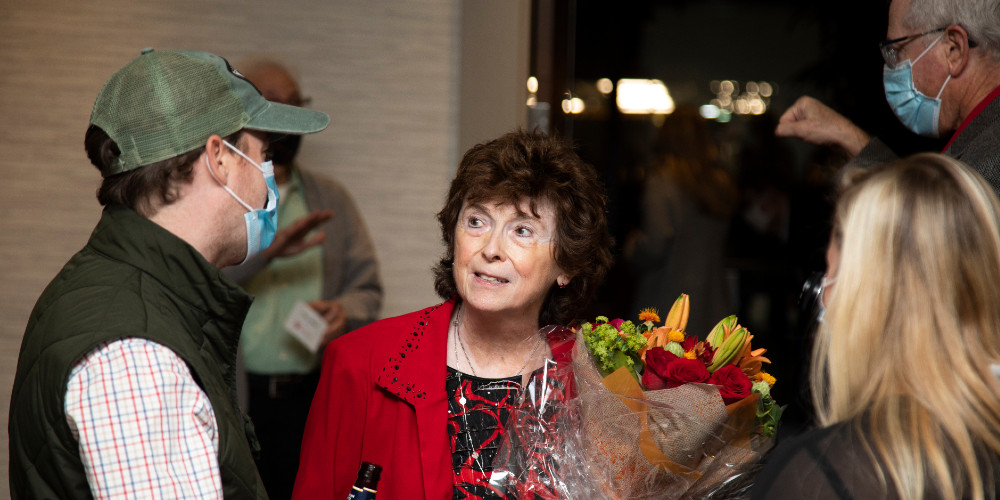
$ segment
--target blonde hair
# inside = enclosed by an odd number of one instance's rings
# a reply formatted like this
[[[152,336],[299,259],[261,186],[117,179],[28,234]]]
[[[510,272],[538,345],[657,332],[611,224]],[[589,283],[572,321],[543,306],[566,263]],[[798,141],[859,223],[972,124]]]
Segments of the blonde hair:
[[[828,311],[817,334],[812,367],[813,397],[822,426],[848,421],[857,428],[888,492],[894,488],[903,499],[923,498],[926,492],[938,491],[944,498],[985,498],[997,495],[997,458],[1000,454],[1000,383],[989,366],[1000,361],[1000,204],[986,181],[962,163],[941,155],[924,153],[868,171],[850,175],[836,207],[832,244],[841,247],[836,283],[829,291]]]

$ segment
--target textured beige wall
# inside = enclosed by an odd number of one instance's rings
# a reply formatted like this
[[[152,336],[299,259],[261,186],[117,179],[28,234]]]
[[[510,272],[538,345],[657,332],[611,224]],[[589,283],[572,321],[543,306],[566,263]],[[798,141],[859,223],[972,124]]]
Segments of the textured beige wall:
[[[312,106],[333,116],[329,129],[304,141],[301,161],[342,181],[354,195],[375,240],[387,293],[383,316],[401,314],[435,302],[429,270],[441,250],[434,214],[439,207],[464,142],[482,140],[519,124],[522,99],[519,90],[526,66],[526,0],[495,2],[484,0],[296,0],[290,1],[238,0],[137,2],[128,0],[1,0],[0,11],[0,241],[0,428],[0,498],[8,497],[7,410],[21,335],[32,305],[48,281],[87,238],[101,211],[94,196],[100,175],[87,161],[81,144],[93,100],[106,78],[145,48],[209,50],[235,61],[262,52],[283,58],[299,71],[305,94],[312,97]],[[463,52],[495,60],[461,79]],[[461,112],[460,86],[478,97],[476,113]],[[460,127],[476,131],[473,138],[459,139]],[[480,28],[463,30],[463,14]]]
[[[463,152],[476,144],[493,138],[506,131],[513,124],[524,125],[527,117],[524,104],[527,98],[526,82],[528,77],[530,40],[530,0],[467,0],[462,2],[459,86],[459,110],[458,151]]]

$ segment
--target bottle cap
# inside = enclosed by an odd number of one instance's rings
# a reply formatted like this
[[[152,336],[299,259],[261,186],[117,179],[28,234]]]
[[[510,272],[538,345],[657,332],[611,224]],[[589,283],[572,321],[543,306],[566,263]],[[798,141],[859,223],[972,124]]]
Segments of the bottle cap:
[[[356,484],[374,487],[379,481],[382,468],[381,466],[367,462],[362,462],[361,467],[360,467]]]

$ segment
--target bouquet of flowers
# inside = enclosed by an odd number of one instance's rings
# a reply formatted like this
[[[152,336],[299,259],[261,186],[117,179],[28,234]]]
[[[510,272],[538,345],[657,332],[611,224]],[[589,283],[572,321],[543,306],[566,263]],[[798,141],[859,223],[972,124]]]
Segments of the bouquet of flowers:
[[[535,442],[505,442],[494,466],[498,476],[513,484],[516,498],[745,498],[763,453],[770,447],[782,411],[769,394],[775,379],[763,371],[765,349],[751,348],[752,335],[732,316],[722,319],[703,341],[684,332],[690,305],[687,295],[680,295],[660,327],[657,311],[644,309],[636,322],[602,317],[578,327],[572,365],[577,390],[571,400],[560,402],[559,422],[551,422],[533,432],[545,443],[559,443],[545,450],[545,461],[524,460],[524,449],[538,450]],[[532,478],[545,477],[545,484],[532,484]],[[526,420],[514,416],[508,426]],[[525,436],[524,428],[508,435]],[[562,434],[553,440],[553,432]]]

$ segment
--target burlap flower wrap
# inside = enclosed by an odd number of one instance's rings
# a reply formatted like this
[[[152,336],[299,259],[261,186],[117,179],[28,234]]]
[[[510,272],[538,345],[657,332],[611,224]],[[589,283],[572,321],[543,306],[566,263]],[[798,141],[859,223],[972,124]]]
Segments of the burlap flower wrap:
[[[538,412],[539,404],[522,406],[508,424],[507,438],[494,465],[496,478],[507,478],[512,498],[700,499],[746,498],[762,457],[773,441],[755,433],[754,420],[757,407],[757,393],[728,406],[723,403],[718,385],[691,383],[670,389],[643,391],[636,379],[624,368],[602,378],[582,340],[578,337],[573,353],[572,368],[577,390],[575,396],[564,401],[553,402],[559,409],[546,408],[548,424],[541,424],[524,413]],[[531,433],[516,428],[530,423]],[[533,484],[540,478],[544,478],[544,484]]]

